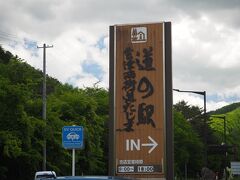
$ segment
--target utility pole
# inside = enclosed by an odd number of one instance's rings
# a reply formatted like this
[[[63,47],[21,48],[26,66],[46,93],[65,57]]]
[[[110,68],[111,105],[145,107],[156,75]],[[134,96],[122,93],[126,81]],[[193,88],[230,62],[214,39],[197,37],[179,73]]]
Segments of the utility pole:
[[[46,48],[53,48],[53,46],[49,46],[44,43],[42,47],[36,47],[39,48],[43,48],[43,81],[42,102],[42,117],[44,121],[45,125],[44,129],[44,133],[43,148],[43,163],[42,167],[43,171],[46,171],[46,124],[47,126],[46,119]]]

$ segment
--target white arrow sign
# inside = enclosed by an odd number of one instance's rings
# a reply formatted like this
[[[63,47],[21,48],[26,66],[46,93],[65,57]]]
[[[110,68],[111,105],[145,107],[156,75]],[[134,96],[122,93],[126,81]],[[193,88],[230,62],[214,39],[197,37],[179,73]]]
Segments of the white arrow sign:
[[[148,136],[148,139],[152,142],[150,143],[142,144],[142,146],[149,146],[152,148],[148,151],[149,155],[158,145],[158,144],[152,137]]]

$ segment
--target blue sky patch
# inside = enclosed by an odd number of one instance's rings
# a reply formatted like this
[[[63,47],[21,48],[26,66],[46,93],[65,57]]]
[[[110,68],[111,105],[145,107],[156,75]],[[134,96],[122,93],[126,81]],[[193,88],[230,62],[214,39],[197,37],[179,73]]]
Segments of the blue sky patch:
[[[91,74],[96,77],[96,78],[100,80],[101,78],[102,80],[103,73],[104,73],[100,66],[97,64],[90,63],[84,62],[82,65],[83,71],[87,73]]]
[[[37,42],[35,41],[30,40],[26,38],[24,38],[24,48],[27,50],[31,51],[31,55],[34,56],[38,57],[37,48]]]
[[[24,38],[24,45],[25,49],[32,50],[37,50],[37,42],[35,41],[30,40],[26,38]]]
[[[102,38],[101,36],[99,40],[98,40],[96,45],[94,46],[100,49],[101,50],[106,48],[106,45],[104,44],[104,40],[106,37],[107,36],[102,36]]]
[[[213,95],[207,95],[207,101],[210,101],[208,100],[216,102],[222,101],[229,102],[234,102],[239,101],[239,97],[237,96],[222,97],[216,94],[211,94]]]

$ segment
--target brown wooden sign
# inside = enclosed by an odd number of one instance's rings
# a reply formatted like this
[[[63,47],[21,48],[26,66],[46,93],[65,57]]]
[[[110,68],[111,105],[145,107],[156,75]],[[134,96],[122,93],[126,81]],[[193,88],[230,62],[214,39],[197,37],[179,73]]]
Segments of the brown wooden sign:
[[[114,65],[114,69],[110,75],[113,79],[114,84],[109,83],[113,90],[113,111],[111,115],[113,122],[112,126],[113,130],[112,138],[114,148],[112,152],[114,169],[114,175],[147,178],[165,178],[166,150],[166,125],[165,112],[166,108],[165,103],[165,60],[164,23],[157,23],[155,24],[117,25],[113,26],[114,52],[114,59],[110,59]]]

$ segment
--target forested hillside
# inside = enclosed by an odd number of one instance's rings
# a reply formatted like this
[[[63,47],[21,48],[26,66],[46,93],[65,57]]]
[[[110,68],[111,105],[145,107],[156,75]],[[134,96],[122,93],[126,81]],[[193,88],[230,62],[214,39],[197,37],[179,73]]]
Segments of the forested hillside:
[[[240,102],[236,103],[234,103],[223,107],[218,109],[217,110],[212,112],[212,114],[224,114],[232,111],[238,108],[240,108]]]
[[[229,147],[230,156],[229,159],[234,160],[240,160],[240,113],[240,109],[239,105],[238,107],[236,106],[240,103],[236,103],[225,107],[220,110],[223,112],[227,112],[225,113],[219,114],[210,116],[209,121],[209,123],[214,132],[218,138],[218,142],[220,143],[224,143],[228,145],[233,147]],[[224,120],[225,122],[225,133],[224,130]],[[229,109],[233,109],[231,108],[235,109],[229,111]],[[219,110],[215,111],[219,113]],[[224,136],[226,136],[226,141],[224,137]]]
[[[239,103],[234,103],[207,114],[206,116],[203,115],[203,110],[196,106],[188,105],[186,101],[181,101],[174,105],[174,110],[176,110],[174,117],[174,121],[175,125],[174,129],[175,145],[175,173],[183,177],[187,167],[188,175],[196,178],[193,173],[200,173],[199,169],[205,165],[205,161],[207,161],[207,167],[215,172],[219,172],[219,176],[222,177],[224,168],[227,166],[230,167],[230,161],[240,161],[240,110]],[[180,118],[176,113],[180,113],[185,118]],[[208,158],[204,157],[205,149],[207,149],[207,157]],[[207,125],[205,129],[204,118],[206,117],[206,118]],[[224,133],[224,118],[225,120],[225,129],[226,133]],[[195,142],[192,144],[188,141]],[[185,138],[181,137],[185,134]],[[224,137],[224,136],[226,136],[226,142]],[[191,135],[188,133],[192,133]],[[205,141],[207,144],[206,146]]]
[[[5,52],[0,46],[0,179],[23,179],[25,180],[34,178],[34,172],[42,169],[42,151],[44,135],[44,130],[46,127],[47,151],[47,169],[54,170],[59,175],[71,175],[71,152],[62,148],[61,130],[64,125],[80,125],[84,126],[85,136],[85,146],[84,150],[76,151],[76,170],[77,174],[106,174],[107,170],[106,156],[107,152],[107,142],[108,138],[106,137],[108,114],[108,92],[100,88],[92,88],[82,89],[74,88],[67,84],[62,84],[55,79],[47,76],[47,126],[45,127],[42,118],[42,72],[32,67],[18,58],[13,56],[10,52]]]

